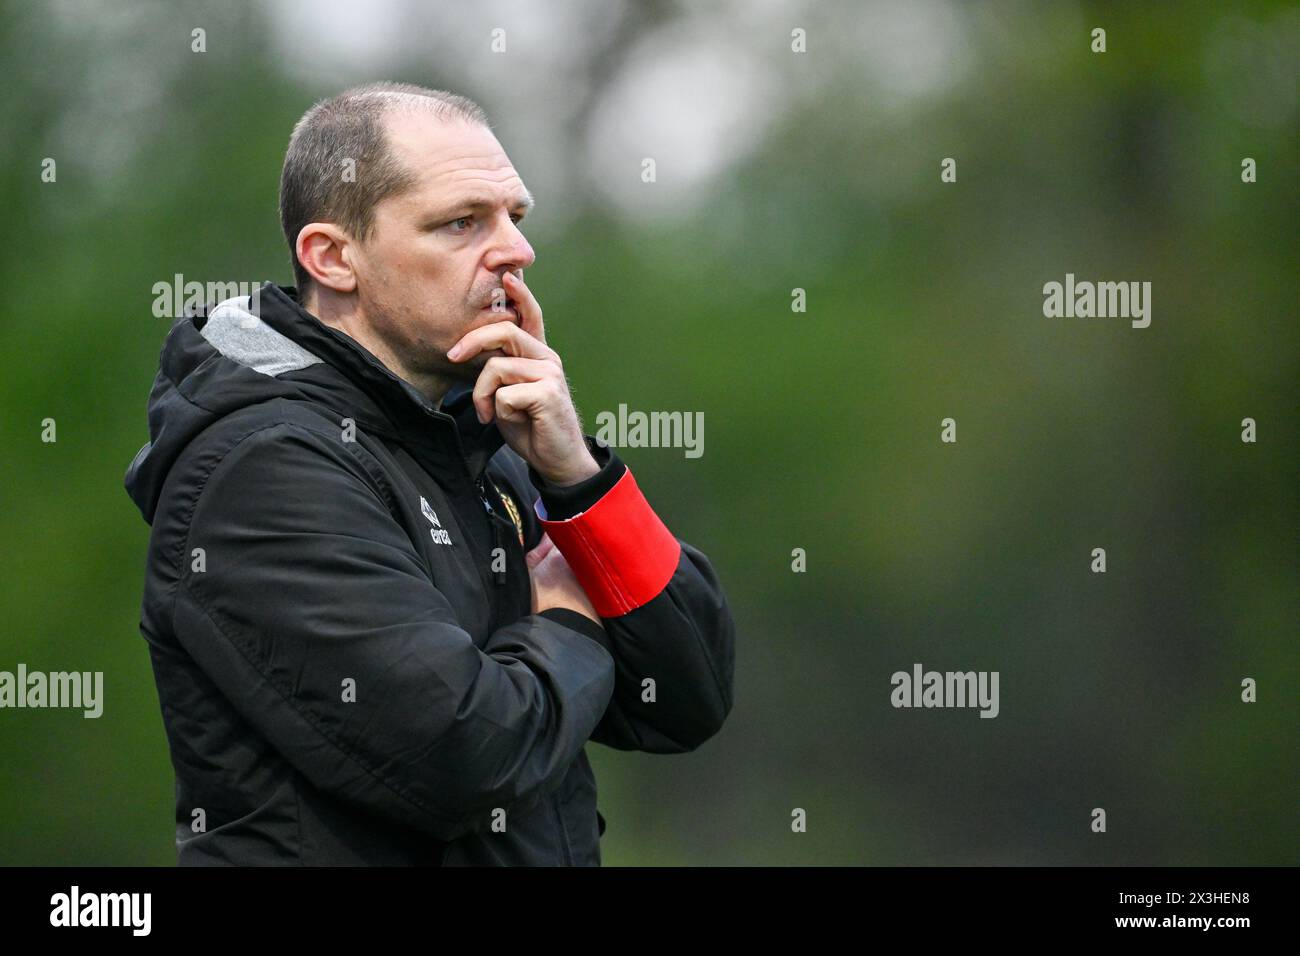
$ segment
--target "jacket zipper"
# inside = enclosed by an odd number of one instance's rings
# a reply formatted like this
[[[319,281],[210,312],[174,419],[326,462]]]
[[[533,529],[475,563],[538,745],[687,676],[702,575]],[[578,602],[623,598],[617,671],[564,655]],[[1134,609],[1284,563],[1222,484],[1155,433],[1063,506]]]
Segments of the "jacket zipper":
[[[475,485],[481,501],[485,508],[493,536],[494,545],[505,553],[505,546],[503,541],[501,524],[489,499],[484,480],[481,476],[475,479]],[[507,581],[505,570],[495,570],[494,575],[494,584],[501,588]]]

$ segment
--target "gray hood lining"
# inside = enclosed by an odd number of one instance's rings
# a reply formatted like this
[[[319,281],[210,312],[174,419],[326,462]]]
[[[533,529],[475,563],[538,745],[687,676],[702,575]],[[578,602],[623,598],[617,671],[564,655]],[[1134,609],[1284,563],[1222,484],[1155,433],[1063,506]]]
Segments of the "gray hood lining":
[[[211,312],[200,332],[209,343],[226,357],[257,372],[272,377],[320,363],[321,359],[290,339],[276,331],[251,311],[250,296],[245,295],[221,301]]]

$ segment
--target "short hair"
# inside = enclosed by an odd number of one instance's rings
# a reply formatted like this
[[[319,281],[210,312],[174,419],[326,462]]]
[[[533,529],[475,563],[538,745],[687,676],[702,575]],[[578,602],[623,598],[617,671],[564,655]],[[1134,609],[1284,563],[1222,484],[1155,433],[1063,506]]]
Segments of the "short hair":
[[[407,83],[377,82],[355,87],[315,104],[299,119],[291,134],[282,169],[279,198],[281,223],[288,245],[300,302],[304,299],[312,280],[295,253],[297,235],[310,222],[335,222],[360,241],[368,237],[373,227],[375,206],[385,198],[407,190],[415,183],[415,174],[392,154],[382,120],[388,113],[400,110],[426,110],[443,119],[462,119],[490,129],[488,118],[478,105],[464,96]],[[348,168],[356,172],[352,177],[343,175]]]

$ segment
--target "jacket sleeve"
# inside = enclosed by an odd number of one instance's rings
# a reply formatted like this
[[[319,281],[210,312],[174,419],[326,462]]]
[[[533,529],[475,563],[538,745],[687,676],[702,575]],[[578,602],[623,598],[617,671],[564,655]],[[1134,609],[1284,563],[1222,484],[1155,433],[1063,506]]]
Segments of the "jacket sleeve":
[[[721,584],[708,558],[698,549],[673,535],[651,508],[626,465],[613,450],[587,435],[585,441],[602,470],[575,486],[554,487],[530,467],[528,476],[537,494],[533,507],[540,524],[566,559],[602,618],[615,662],[616,679],[613,698],[592,739],[617,749],[665,753],[690,752],[719,731],[733,703],[735,625]]]
[[[174,634],[251,725],[315,786],[400,823],[405,823],[444,841],[490,826],[494,809],[529,805],[558,786],[605,711],[614,685],[613,659],[591,629],[578,628],[561,612],[526,616],[494,632],[482,650],[476,647],[390,508],[391,492],[374,458],[354,442],[346,443],[295,424],[281,423],[246,436],[216,461],[194,507],[175,591]],[[202,571],[189,558],[202,547]]]

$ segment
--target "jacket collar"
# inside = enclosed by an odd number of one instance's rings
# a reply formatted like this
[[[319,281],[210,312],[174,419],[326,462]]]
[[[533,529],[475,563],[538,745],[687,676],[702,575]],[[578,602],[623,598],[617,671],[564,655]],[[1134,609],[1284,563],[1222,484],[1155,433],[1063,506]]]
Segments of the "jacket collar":
[[[322,360],[323,366],[311,366],[299,375],[341,377],[353,388],[322,391],[321,400],[342,417],[352,417],[362,426],[402,443],[442,482],[456,486],[478,479],[504,440],[495,422],[480,424],[471,401],[473,384],[457,384],[446,393],[439,409],[407,381],[402,380],[350,336],[321,322],[298,302],[296,289],[268,282],[259,290],[262,320]]]

